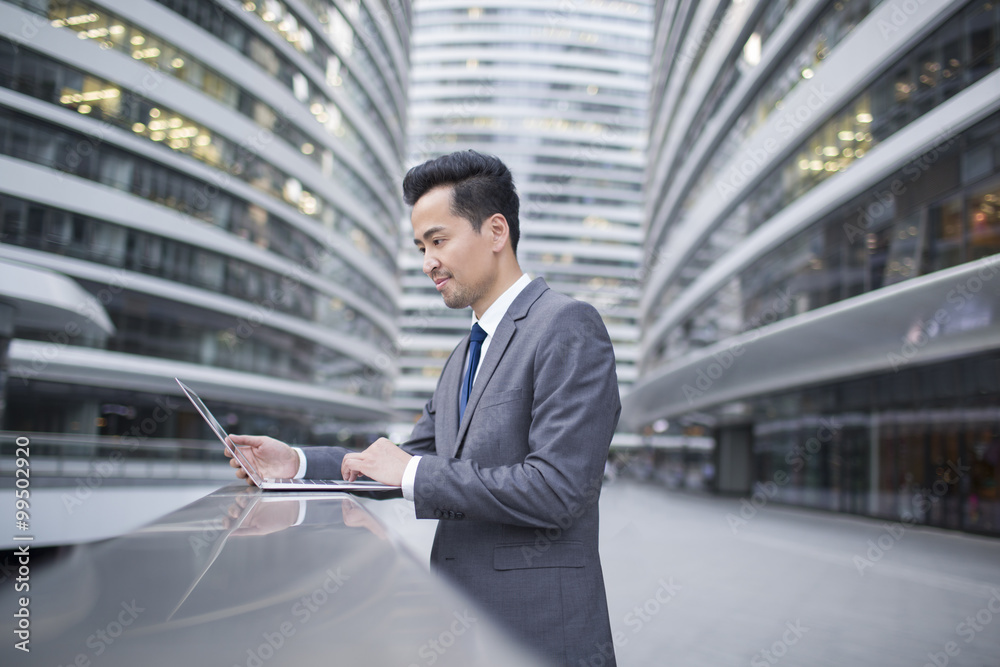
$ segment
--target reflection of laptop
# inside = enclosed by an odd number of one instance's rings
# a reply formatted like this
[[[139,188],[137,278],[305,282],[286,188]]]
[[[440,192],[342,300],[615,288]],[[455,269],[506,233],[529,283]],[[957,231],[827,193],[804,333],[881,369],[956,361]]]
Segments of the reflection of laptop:
[[[221,425],[195,392],[177,378],[175,378],[182,390],[221,441],[258,488],[269,490],[322,491],[373,491],[398,489],[398,486],[392,486],[373,481],[360,481],[301,479],[286,479],[265,478],[261,476],[249,458],[230,440],[228,435]]]
[[[231,535],[236,532],[252,511],[260,497],[260,491],[255,491],[252,498],[242,510],[236,520],[232,521],[230,526],[215,542],[198,574],[165,620],[170,621],[188,598],[216,560]]]

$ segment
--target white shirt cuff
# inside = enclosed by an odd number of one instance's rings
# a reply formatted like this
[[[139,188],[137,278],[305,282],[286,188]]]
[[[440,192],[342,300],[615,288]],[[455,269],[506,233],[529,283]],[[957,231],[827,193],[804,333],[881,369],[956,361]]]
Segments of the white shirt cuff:
[[[291,447],[297,453],[299,460],[298,470],[293,477],[293,479],[301,479],[305,476],[307,464],[305,455],[301,448],[297,447]]]
[[[401,484],[402,494],[405,500],[414,501],[414,492],[415,480],[417,469],[421,456],[413,456],[408,463],[403,474]]]

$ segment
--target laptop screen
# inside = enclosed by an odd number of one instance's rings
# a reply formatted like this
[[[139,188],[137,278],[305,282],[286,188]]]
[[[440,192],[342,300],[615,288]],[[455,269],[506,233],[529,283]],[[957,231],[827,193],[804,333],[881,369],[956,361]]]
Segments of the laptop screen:
[[[251,462],[230,439],[225,430],[197,394],[180,380],[175,378],[182,390],[218,437],[232,454],[255,483],[260,486],[263,480]]]

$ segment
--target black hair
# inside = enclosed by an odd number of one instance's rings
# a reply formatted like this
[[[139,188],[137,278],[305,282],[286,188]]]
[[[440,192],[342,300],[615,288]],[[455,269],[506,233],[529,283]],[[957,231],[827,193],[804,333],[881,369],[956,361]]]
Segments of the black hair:
[[[468,220],[478,234],[483,222],[495,213],[501,213],[508,223],[511,246],[516,255],[517,244],[519,239],[519,201],[511,173],[505,164],[497,157],[470,150],[451,153],[428,161],[409,170],[403,180],[404,202],[411,207],[431,189],[444,185],[453,185],[451,212]]]

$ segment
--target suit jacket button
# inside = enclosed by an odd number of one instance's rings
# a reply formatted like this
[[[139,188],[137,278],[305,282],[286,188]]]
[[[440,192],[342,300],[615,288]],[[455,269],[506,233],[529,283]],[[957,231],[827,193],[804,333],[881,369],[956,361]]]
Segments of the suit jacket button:
[[[442,511],[439,509],[435,509],[434,512],[434,517],[439,519],[442,518]]]
[[[458,519],[463,519],[464,517],[464,513],[460,512],[455,512],[455,518]]]
[[[455,517],[455,512],[453,511],[448,511],[448,518],[450,519],[454,519]]]

